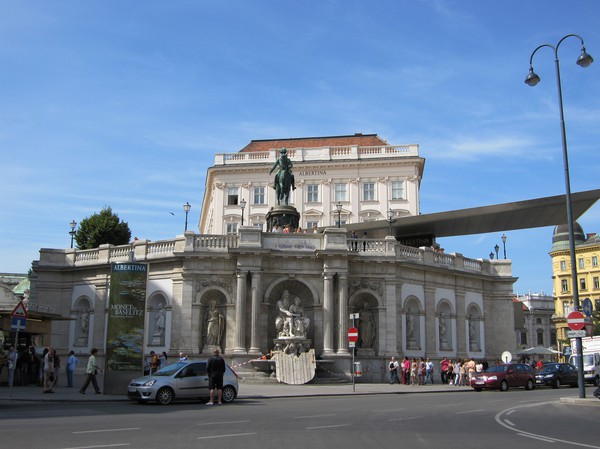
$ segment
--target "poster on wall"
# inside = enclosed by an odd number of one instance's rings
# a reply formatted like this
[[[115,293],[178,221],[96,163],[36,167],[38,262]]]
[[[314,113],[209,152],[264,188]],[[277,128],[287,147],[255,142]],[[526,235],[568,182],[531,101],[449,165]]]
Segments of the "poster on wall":
[[[106,373],[109,377],[111,372],[135,371],[139,372],[143,364],[143,356],[146,292],[148,268],[146,263],[113,263],[111,269],[111,273],[108,312],[106,348]]]

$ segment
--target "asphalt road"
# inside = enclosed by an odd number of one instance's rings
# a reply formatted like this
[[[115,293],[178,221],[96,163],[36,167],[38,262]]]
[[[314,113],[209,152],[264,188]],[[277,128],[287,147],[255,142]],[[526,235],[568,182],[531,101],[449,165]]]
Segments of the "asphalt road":
[[[600,448],[600,408],[562,404],[558,399],[566,393],[560,390],[537,389],[533,391],[513,390],[503,393],[496,391],[390,395],[277,398],[241,398],[232,404],[220,406],[207,406],[202,402],[183,402],[168,406],[130,402],[36,403],[19,403],[0,407],[0,448],[17,448],[72,449],[77,448],[177,448],[204,447],[282,449],[335,447],[360,449],[378,447],[465,449],[526,447],[530,449],[554,447],[564,448],[573,447]]]

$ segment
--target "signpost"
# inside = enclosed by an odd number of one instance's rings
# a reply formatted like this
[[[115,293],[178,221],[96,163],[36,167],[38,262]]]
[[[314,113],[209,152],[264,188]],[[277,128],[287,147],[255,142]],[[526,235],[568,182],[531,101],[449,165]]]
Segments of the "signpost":
[[[585,326],[585,318],[584,314],[578,311],[572,311],[567,317],[567,323],[570,329],[575,331],[582,330]]]
[[[587,334],[586,330],[582,329],[583,330],[574,330],[566,331],[566,334],[568,338],[582,338],[587,336]]]
[[[355,326],[355,319],[359,319],[359,313],[351,313],[349,317],[352,321],[352,326],[348,330],[348,334],[349,348],[351,349],[352,353],[351,369],[352,377],[353,392],[355,392],[355,344],[358,339],[358,330]]]
[[[15,350],[18,350],[19,344],[19,331],[25,330],[26,322],[27,317],[28,319],[28,314],[23,301],[19,301],[19,302],[13,310],[11,314],[12,321],[11,324],[11,331],[16,332],[14,344]],[[13,386],[14,380],[14,375],[13,380],[10,385],[10,390],[9,397],[13,398],[12,397]]]

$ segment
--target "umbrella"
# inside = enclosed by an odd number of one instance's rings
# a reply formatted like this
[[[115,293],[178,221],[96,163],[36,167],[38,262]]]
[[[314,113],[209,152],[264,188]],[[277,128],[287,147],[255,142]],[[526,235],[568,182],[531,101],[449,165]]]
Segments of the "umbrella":
[[[517,351],[517,355],[548,355],[561,354],[560,351],[557,351],[551,348],[539,347],[530,347],[532,348],[522,349],[524,350]]]

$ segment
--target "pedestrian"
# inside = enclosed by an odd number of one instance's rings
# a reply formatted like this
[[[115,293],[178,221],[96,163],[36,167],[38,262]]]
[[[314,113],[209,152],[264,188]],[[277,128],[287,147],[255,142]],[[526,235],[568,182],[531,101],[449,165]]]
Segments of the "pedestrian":
[[[31,364],[31,355],[27,347],[22,347],[19,351],[18,356],[17,368],[20,375],[20,382],[22,386],[30,385],[29,384]]]
[[[225,360],[220,356],[220,352],[218,348],[213,351],[213,356],[207,361],[207,373],[209,377],[209,396],[210,394],[209,402],[205,405],[214,405],[214,395],[216,389],[217,391],[217,404],[221,406],[222,402],[223,376],[226,370]]]
[[[363,234],[363,252],[366,252],[367,247],[367,243],[366,238],[367,240],[367,233],[366,230]]]
[[[418,364],[416,358],[412,358],[412,360],[410,366],[410,383],[412,387],[418,383]]]
[[[425,384],[434,384],[433,375],[434,364],[433,363],[429,357],[426,360],[426,367]]]
[[[448,379],[447,375],[449,360],[445,357],[440,361],[441,373],[441,380],[442,384],[446,384],[448,383]]]
[[[55,379],[53,354],[55,350],[50,346],[45,352],[44,358],[43,377],[43,381],[44,393],[54,393],[53,389]]]
[[[403,377],[402,381],[405,385],[409,383],[410,375],[410,363],[409,358],[405,356],[403,359],[402,364],[402,373]]]
[[[54,375],[54,379],[53,386],[57,386],[59,377],[60,369],[60,358],[56,351],[56,349],[53,349],[53,353],[52,355],[53,359]]]
[[[593,392],[593,394],[596,398],[600,399],[600,386],[598,386]]]
[[[188,359],[186,354],[182,352],[180,352],[179,355],[179,360],[180,362],[187,361],[187,359]]]
[[[154,351],[150,351],[150,375],[154,374],[160,367],[160,362],[159,358]]]
[[[389,372],[389,380],[390,384],[399,383],[400,383],[398,376],[399,363],[396,361],[395,357],[391,357],[388,368]]]
[[[426,371],[426,365],[425,361],[423,357],[420,357],[418,364],[418,384],[420,385],[424,385],[425,381]]]
[[[97,365],[96,360],[97,348],[92,348],[90,357],[89,357],[86,369],[86,379],[84,384],[79,391],[80,394],[85,394],[88,386],[91,383],[95,391],[95,394],[101,394],[101,392],[97,382],[96,376],[98,371],[102,371]]]
[[[356,232],[357,231],[352,231],[351,235],[352,243],[352,250],[354,251],[358,251],[358,236]]]
[[[161,369],[167,365],[167,354],[164,350],[159,358],[160,362],[160,367]]]
[[[72,349],[69,353],[66,363],[67,386],[70,388],[74,387],[73,386],[73,374],[77,364],[78,364],[78,359],[75,355],[74,351]]]
[[[18,358],[18,354],[12,344],[9,348],[7,360],[8,370],[8,384],[11,388],[13,386],[14,378],[14,374],[16,369]]]

